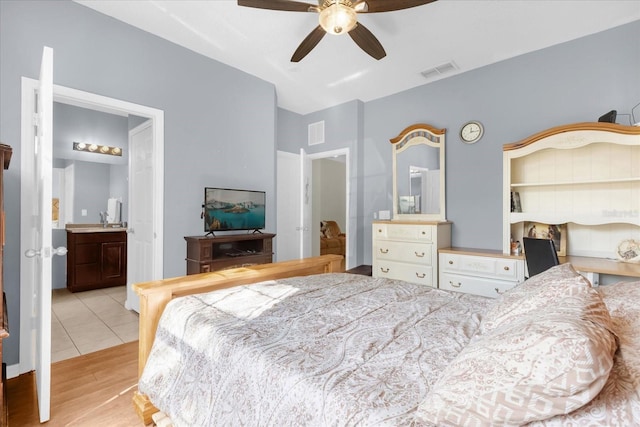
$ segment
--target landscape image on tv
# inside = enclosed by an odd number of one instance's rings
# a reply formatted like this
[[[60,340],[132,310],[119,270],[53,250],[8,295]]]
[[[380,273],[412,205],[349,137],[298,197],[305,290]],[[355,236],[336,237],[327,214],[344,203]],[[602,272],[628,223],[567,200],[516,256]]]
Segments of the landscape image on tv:
[[[265,228],[265,192],[259,191],[239,190],[215,188],[205,188],[204,217],[205,232],[233,230],[258,230]]]

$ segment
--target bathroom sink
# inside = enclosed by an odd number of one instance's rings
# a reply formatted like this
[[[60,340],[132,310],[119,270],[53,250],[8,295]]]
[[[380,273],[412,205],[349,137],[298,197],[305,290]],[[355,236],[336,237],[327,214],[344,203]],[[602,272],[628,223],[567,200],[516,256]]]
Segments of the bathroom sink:
[[[123,227],[121,223],[109,223],[106,227],[102,224],[97,223],[95,224],[67,224],[65,228],[68,231],[74,233],[84,233],[105,232],[126,231],[126,227]]]

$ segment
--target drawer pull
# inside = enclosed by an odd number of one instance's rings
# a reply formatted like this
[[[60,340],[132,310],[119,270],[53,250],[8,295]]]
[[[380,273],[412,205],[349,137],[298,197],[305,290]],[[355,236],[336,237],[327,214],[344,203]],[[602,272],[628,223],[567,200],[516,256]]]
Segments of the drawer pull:
[[[450,281],[450,286],[457,288],[461,287],[461,283],[459,282],[453,283],[455,282]]]
[[[447,262],[451,265],[453,265],[454,262],[451,260],[450,260]]]
[[[382,229],[378,229],[378,232],[381,233],[382,233]]]
[[[386,254],[390,251],[387,249],[383,249],[381,248],[379,249],[382,254]]]
[[[424,273],[420,274],[416,272],[415,275],[416,273],[416,277],[422,279],[426,277],[426,274]]]
[[[495,291],[498,295],[501,295],[505,292],[500,291],[499,288],[498,289],[496,286]]]
[[[509,271],[509,267],[508,266],[504,266],[504,270],[507,271]]]
[[[425,256],[425,253],[423,252],[419,254],[418,252],[414,252],[416,257],[420,257],[420,258]]]
[[[380,269],[382,273],[387,273],[389,272],[389,268],[383,268],[381,267]]]

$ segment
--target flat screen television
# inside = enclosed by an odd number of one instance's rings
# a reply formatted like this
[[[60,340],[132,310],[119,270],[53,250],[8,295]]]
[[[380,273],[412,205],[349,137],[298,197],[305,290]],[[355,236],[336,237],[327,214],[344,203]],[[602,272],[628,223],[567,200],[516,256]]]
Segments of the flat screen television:
[[[205,187],[203,208],[204,230],[207,233],[213,233],[218,231],[251,230],[258,231],[265,228],[265,208],[266,196],[264,191],[245,190]]]

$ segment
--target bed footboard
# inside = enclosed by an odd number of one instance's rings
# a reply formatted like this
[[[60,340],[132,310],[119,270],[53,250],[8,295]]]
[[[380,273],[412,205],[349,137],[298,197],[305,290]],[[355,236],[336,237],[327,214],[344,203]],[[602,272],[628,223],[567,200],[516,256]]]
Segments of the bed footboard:
[[[279,262],[232,269],[135,284],[133,288],[140,298],[138,377],[142,373],[152,346],[159,320],[164,309],[170,300],[176,297],[200,293],[268,280],[272,280],[300,276],[343,271],[342,266],[343,257],[339,255],[324,255],[304,259]],[[141,420],[146,424],[152,423],[151,415],[158,411],[144,394],[136,392],[133,399],[134,406]]]

